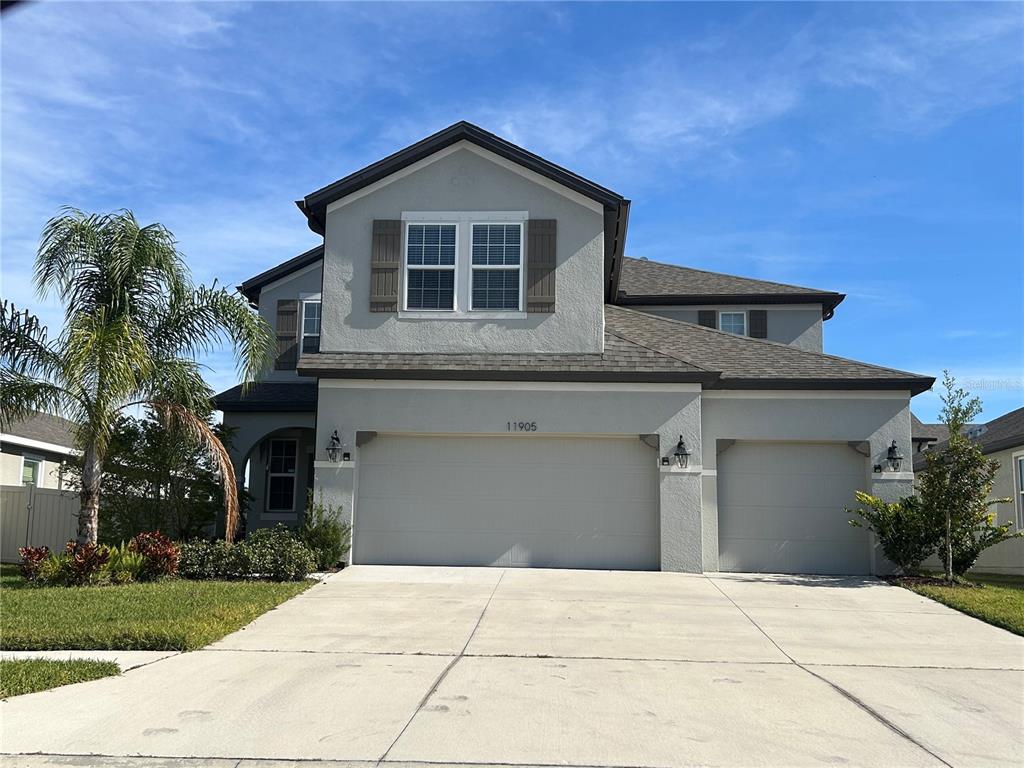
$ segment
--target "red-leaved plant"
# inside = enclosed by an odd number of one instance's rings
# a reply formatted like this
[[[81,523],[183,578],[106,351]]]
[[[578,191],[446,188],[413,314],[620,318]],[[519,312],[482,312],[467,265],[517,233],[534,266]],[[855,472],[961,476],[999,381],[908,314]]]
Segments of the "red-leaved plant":
[[[70,540],[66,545],[65,550],[69,558],[69,579],[71,584],[80,586],[93,582],[110,557],[109,547],[86,543],[80,544]]]
[[[38,572],[43,561],[49,556],[50,552],[49,547],[44,546],[40,547],[21,547],[18,551],[22,559],[19,567],[21,574],[26,581],[33,581],[37,578]]]
[[[158,531],[139,533],[129,541],[129,550],[142,554],[146,561],[145,571],[147,578],[156,578],[175,575],[178,570],[180,554],[180,549],[170,538]]]

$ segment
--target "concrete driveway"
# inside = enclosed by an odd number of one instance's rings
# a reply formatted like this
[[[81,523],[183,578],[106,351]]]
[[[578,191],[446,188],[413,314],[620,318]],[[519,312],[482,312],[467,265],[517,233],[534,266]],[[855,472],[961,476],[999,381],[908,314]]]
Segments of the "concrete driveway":
[[[812,577],[453,568],[354,567],[332,577],[206,650],[175,656],[112,678],[8,700],[1,707],[3,765],[178,765],[270,767],[272,760],[329,760],[357,763],[618,766],[811,766],[1020,766],[1024,759],[1024,639],[878,581]],[[104,760],[97,755],[147,757]]]

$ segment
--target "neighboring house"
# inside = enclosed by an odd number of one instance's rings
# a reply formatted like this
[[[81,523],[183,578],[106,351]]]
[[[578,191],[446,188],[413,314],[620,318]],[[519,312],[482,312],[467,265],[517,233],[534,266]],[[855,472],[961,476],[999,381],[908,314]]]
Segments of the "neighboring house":
[[[945,424],[937,423],[922,423],[912,412],[911,417],[911,437],[914,448],[915,459],[918,454],[931,448],[937,443],[942,442],[948,439],[948,428]],[[967,432],[979,426],[974,424],[967,424],[962,428],[962,432]]]
[[[243,393],[240,386],[216,396],[226,425],[235,428],[233,455],[240,478],[249,465],[250,527],[298,522],[308,488],[341,506],[354,527],[351,562],[372,563],[845,573],[865,573],[886,568],[866,532],[847,523],[855,489],[895,499],[913,488],[909,463],[893,471],[886,459],[891,445],[911,455],[910,398],[932,386],[933,378],[822,354],[822,327],[844,295],[624,257],[630,200],[468,123],[459,123],[307,196],[296,204],[325,243],[243,283],[240,289],[276,329],[279,353],[272,373]]]
[[[998,523],[1013,522],[1015,530],[1024,530],[1024,408],[1019,408],[982,425],[972,425],[964,430],[966,435],[979,445],[984,455],[999,462],[1000,468],[996,475],[991,498],[1010,498],[1008,503],[994,505],[992,509]],[[974,571],[1024,574],[1024,539],[1015,539],[997,545],[984,552],[975,566]],[[914,458],[914,471],[920,471],[927,465],[924,455]],[[943,440],[932,446],[929,451],[942,451],[949,442]]]
[[[28,484],[38,487],[62,490],[65,486],[66,463],[75,452],[73,432],[74,423],[62,418],[41,413],[37,413],[28,419],[10,427],[7,432],[0,433],[0,485],[19,485]]]

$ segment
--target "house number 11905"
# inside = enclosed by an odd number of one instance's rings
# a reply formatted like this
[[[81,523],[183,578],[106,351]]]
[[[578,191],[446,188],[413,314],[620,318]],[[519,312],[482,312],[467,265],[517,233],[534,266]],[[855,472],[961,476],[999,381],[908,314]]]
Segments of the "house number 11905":
[[[533,432],[537,431],[537,421],[507,421],[507,432]]]

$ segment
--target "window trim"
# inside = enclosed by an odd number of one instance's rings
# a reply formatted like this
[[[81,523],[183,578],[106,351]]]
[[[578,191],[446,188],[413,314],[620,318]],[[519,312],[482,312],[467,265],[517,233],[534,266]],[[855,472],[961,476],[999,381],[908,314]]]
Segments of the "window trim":
[[[315,294],[301,294],[299,299],[301,307],[299,323],[299,356],[303,355],[305,339],[308,336],[316,336],[318,340],[316,352],[320,350],[320,340],[322,337],[322,327],[323,311],[321,295],[319,292]],[[319,326],[317,334],[307,334],[305,330],[306,308],[307,304],[316,304],[320,306]]]
[[[718,324],[717,329],[723,332],[745,337],[749,337],[749,324],[748,311],[744,309],[742,310],[718,310],[717,321]],[[732,331],[725,331],[722,326],[722,315],[743,315],[743,334],[738,334]]]
[[[475,315],[491,313],[521,313],[525,311],[525,271],[524,267],[525,255],[525,221],[510,221],[470,220],[469,225],[470,250],[468,255],[469,267],[469,288],[468,307],[466,311]],[[519,262],[514,268],[518,270],[519,274],[518,307],[514,309],[500,309],[482,308],[478,309],[473,306],[473,275],[475,271],[506,271],[514,267],[511,265],[474,265],[472,261],[472,243],[473,229],[477,226],[518,226],[520,234],[519,247],[520,247]]]
[[[34,454],[22,454],[21,459],[20,486],[31,485],[37,488],[42,487],[42,481],[45,461],[44,457]],[[29,462],[36,463],[36,470],[34,483],[25,483],[24,478],[25,465]]]
[[[401,304],[403,312],[424,313],[428,315],[451,314],[459,311],[459,287],[460,229],[459,222],[438,220],[431,221],[423,220],[403,220],[403,232],[401,248],[402,258],[402,300]],[[455,250],[454,263],[450,265],[409,265],[408,260],[408,248],[409,230],[411,226],[455,226]],[[408,308],[408,301],[409,291],[408,284],[409,270],[426,271],[453,271],[453,296],[452,309],[440,308],[436,309],[422,308]]]
[[[264,511],[268,513],[295,513],[296,497],[298,489],[298,438],[278,437],[280,438],[271,438],[268,448],[267,480],[265,488]],[[272,477],[293,477],[293,490],[290,508],[271,508],[270,503],[271,495],[270,490]],[[273,457],[273,446],[274,442],[283,443],[291,443],[294,447],[294,471],[289,473],[277,472],[272,472],[270,468]]]
[[[1014,483],[1014,490],[1016,521],[1016,530],[1020,530],[1024,529],[1024,451],[1011,454],[1011,462],[1014,476],[1012,479]]]

